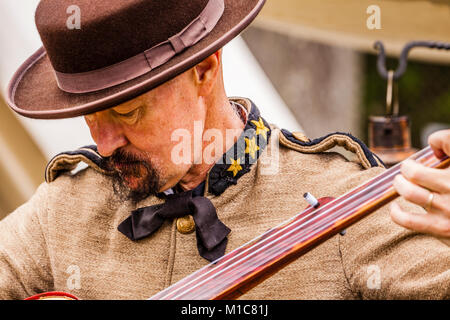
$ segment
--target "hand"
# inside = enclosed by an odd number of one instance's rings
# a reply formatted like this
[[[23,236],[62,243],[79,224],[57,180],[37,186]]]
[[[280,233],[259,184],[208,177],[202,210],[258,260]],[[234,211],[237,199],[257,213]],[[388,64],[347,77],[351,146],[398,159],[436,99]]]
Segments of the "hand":
[[[444,169],[436,169],[428,168],[412,160],[406,160],[401,168],[401,174],[397,176],[394,181],[394,187],[399,194],[407,200],[424,208],[428,214],[420,214],[407,212],[400,208],[399,204],[393,203],[391,206],[391,217],[394,222],[406,228],[420,232],[431,234],[436,236],[450,239],[450,168]],[[450,130],[445,130],[437,132],[429,137],[429,143],[438,159],[450,154]]]

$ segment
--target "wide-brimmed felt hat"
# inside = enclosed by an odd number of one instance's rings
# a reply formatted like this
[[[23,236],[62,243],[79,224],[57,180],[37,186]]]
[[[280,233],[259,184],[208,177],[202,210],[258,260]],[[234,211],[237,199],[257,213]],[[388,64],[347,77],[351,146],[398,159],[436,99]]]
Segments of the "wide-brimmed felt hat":
[[[36,24],[43,46],[27,60],[15,73],[7,88],[7,102],[13,110],[26,117],[44,119],[53,119],[77,117],[113,107],[139,96],[188,70],[221,48],[240,33],[252,22],[264,5],[265,0],[85,0],[41,0],[36,11]]]

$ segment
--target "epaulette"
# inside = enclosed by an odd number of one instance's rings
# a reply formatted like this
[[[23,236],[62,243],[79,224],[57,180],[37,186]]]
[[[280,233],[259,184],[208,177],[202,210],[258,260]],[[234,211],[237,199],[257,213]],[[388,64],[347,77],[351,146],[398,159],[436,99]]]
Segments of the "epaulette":
[[[61,153],[57,155],[47,164],[45,172],[45,179],[47,183],[53,182],[61,173],[71,171],[76,168],[79,163],[83,162],[87,164],[95,170],[104,174],[109,174],[109,173],[106,167],[106,163],[105,159],[98,152],[96,146],[85,146],[75,151],[65,152]]]
[[[353,153],[357,156],[360,163],[366,169],[373,167],[385,167],[385,166],[381,159],[369,150],[369,148],[360,140],[350,134],[341,132],[333,133],[317,139],[311,140],[306,137],[303,133],[296,132],[292,133],[282,128],[280,136],[280,144],[303,153],[309,153],[309,154],[325,152],[337,146],[340,146]]]

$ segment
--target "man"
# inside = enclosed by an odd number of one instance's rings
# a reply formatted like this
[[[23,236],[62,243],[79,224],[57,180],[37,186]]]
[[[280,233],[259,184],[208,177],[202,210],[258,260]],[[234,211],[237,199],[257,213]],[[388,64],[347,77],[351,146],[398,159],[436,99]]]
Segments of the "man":
[[[43,0],[38,7],[36,21],[45,47],[28,60],[15,75],[9,89],[9,104],[17,113],[36,118],[59,118],[83,115],[97,145],[58,155],[47,165],[46,180],[31,199],[0,223],[0,297],[8,299],[20,299],[46,291],[66,291],[83,299],[144,299],[153,295],[212,261],[292,217],[306,206],[301,194],[308,191],[317,197],[338,196],[383,171],[382,163],[357,139],[347,134],[335,134],[311,141],[302,134],[288,132],[268,123],[248,98],[227,98],[222,80],[221,47],[250,23],[265,2],[255,0],[123,1],[97,1],[94,9],[91,1],[78,1],[83,17],[80,31],[68,30],[65,24],[66,1]],[[243,296],[247,298],[274,299],[433,298],[448,298],[450,249],[445,243],[436,238],[405,230],[392,222],[387,208],[383,208],[348,229],[344,236],[335,236],[288,266]],[[324,152],[337,144],[357,153],[358,163],[348,161],[339,154]],[[423,213],[422,209],[399,199],[404,212]],[[69,172],[82,160],[90,167],[75,174]]]

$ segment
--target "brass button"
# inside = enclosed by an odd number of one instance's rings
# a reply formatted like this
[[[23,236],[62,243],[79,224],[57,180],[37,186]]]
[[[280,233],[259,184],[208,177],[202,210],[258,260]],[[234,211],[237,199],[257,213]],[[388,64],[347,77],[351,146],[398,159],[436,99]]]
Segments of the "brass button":
[[[291,134],[295,137],[293,138],[295,138],[300,141],[306,143],[310,142],[310,139],[304,134],[300,132],[295,132]]]
[[[190,215],[186,215],[188,216],[182,217],[177,219],[177,229],[180,233],[184,234],[188,234],[194,231],[195,229],[195,223],[193,217]]]

